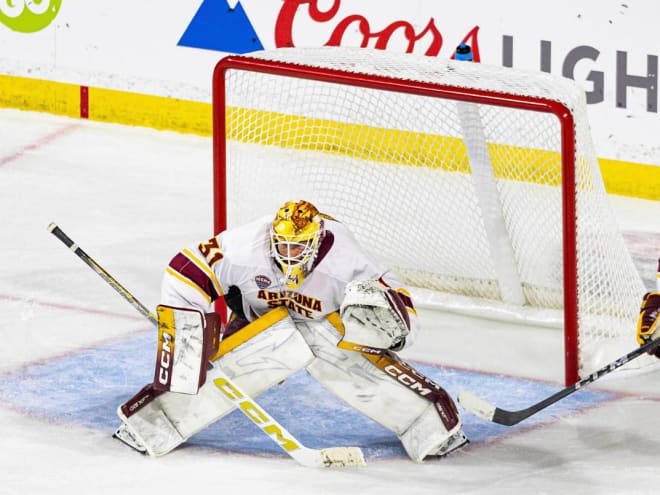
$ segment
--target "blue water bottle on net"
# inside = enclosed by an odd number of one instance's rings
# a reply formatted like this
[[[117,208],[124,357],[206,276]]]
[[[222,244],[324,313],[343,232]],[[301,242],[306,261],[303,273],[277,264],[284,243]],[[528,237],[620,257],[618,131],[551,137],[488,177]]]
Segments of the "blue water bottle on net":
[[[461,42],[457,47],[455,51],[455,60],[466,61],[473,61],[473,53],[471,47],[467,43]]]

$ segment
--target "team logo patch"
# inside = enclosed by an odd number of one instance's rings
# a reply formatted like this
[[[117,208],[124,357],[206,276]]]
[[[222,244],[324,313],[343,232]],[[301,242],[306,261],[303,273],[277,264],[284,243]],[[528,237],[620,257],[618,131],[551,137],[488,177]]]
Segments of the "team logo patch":
[[[267,276],[263,275],[257,275],[255,278],[256,285],[261,289],[264,289],[270,286],[272,282]]]

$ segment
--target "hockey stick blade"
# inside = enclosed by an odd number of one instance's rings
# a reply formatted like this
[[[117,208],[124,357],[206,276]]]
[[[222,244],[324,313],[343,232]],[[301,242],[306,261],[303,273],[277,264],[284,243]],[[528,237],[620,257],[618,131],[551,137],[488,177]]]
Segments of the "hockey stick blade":
[[[502,409],[480,398],[468,391],[461,391],[458,395],[458,402],[464,409],[485,420],[507,426],[513,426],[530,417],[551,405],[579,390],[584,386],[597,380],[640,356],[655,350],[660,344],[660,339],[656,339],[641,346],[596,371],[585,378],[526,408],[519,410],[508,410]]]
[[[366,465],[362,450],[358,447],[348,447],[342,446],[317,449],[306,447],[300,442],[261,407],[232,380],[219,370],[215,370],[214,384],[237,408],[292,458],[302,465],[308,467],[357,467]],[[49,223],[48,230],[61,241],[139,312],[154,324],[158,323],[155,315],[84,251],[54,223]]]
[[[321,449],[314,449],[306,447],[301,443],[289,432],[244,392],[225,374],[216,368],[213,372],[215,385],[234,406],[244,412],[247,417],[296,461],[307,467],[354,467],[366,465],[361,449],[357,447],[333,447]]]

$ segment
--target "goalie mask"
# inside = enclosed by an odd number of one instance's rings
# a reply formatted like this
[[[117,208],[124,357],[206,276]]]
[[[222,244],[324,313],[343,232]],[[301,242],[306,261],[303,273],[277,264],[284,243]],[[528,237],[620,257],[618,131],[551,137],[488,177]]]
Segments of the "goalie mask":
[[[314,205],[306,201],[292,201],[284,204],[278,211],[273,222],[271,232],[271,254],[284,274],[287,287],[291,289],[297,288],[303,281],[305,277],[311,270],[321,241],[324,235],[324,228],[323,219]]]

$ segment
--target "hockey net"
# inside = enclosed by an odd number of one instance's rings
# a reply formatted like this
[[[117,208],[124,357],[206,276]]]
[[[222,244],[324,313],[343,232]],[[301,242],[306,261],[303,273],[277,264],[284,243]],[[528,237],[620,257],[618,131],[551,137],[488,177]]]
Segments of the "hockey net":
[[[565,380],[571,383],[633,348],[635,321],[644,288],[610,210],[590,136],[584,93],[574,82],[547,74],[368,49],[323,47],[306,49],[291,48],[227,57],[217,64],[213,82],[214,132],[214,208],[216,232],[274,212],[284,201],[301,198],[349,225],[363,246],[395,271],[414,291],[417,304],[559,326],[564,330]]]

